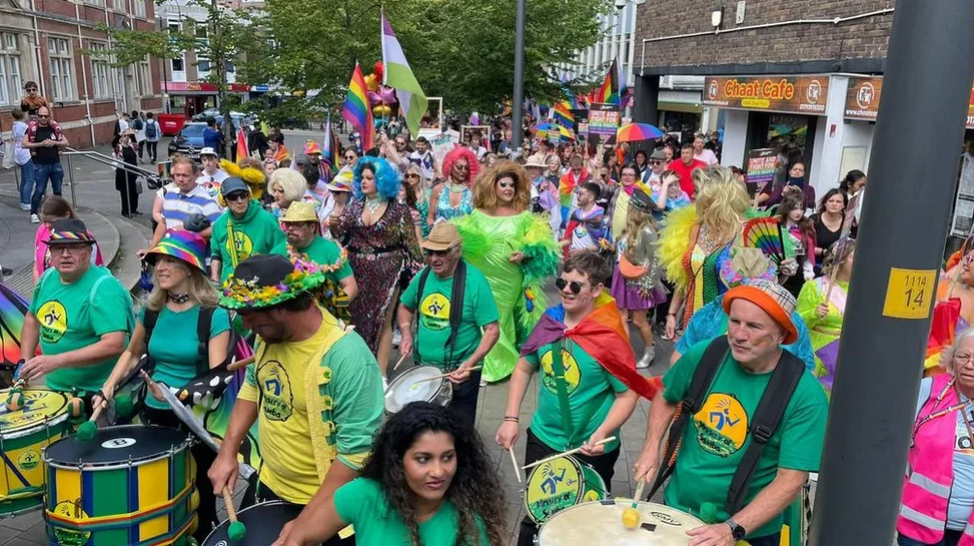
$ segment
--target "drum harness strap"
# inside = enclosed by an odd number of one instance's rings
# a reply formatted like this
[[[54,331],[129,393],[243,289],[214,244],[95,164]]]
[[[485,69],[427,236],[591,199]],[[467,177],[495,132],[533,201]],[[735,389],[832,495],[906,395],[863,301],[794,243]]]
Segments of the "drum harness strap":
[[[591,420],[587,420],[575,426],[573,422],[565,374],[566,370],[563,364],[563,355],[565,338],[563,337],[552,343],[552,370],[555,382],[562,425],[567,437],[567,445],[566,450],[573,449],[577,447],[586,440],[577,440],[581,431]],[[600,402],[597,398],[593,398],[585,409],[582,415],[589,418],[593,417]]]
[[[741,509],[756,467],[765,446],[777,429],[789,402],[805,369],[803,362],[787,351],[783,351],[780,359],[758,404],[749,426],[751,440],[732,478],[728,492],[725,510],[731,517]],[[729,344],[726,337],[722,336],[711,342],[698,364],[683,400],[679,403],[670,427],[661,466],[645,500],[649,500],[672,474],[687,423],[700,409],[718,370],[729,352]]]
[[[448,357],[443,365],[445,371],[455,370],[457,365],[454,359],[456,340],[463,314],[467,269],[466,263],[461,259],[457,264],[452,280],[451,295],[451,303],[449,321],[450,332],[446,344],[449,350]],[[425,285],[430,273],[430,267],[425,267],[420,275],[417,295],[417,299],[421,306]],[[415,344],[414,349],[414,363],[419,364],[418,355],[419,344]]]

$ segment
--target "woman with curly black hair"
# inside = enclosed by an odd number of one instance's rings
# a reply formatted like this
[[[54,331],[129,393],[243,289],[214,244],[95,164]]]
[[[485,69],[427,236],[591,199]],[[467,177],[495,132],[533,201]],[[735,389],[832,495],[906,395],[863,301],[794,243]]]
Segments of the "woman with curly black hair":
[[[307,545],[321,542],[332,537],[350,524],[354,526],[356,543],[360,545],[444,545],[448,546],[503,545],[505,532],[505,507],[499,478],[478,433],[447,408],[425,402],[415,402],[407,405],[387,421],[377,435],[372,455],[360,472],[360,477],[339,488],[333,498],[285,529],[275,545]]]

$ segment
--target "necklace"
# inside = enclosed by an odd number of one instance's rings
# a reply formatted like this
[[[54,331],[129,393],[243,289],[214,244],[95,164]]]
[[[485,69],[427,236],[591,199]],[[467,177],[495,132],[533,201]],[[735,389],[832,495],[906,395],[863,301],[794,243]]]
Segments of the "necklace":
[[[449,188],[450,192],[455,193],[461,193],[468,188],[466,184],[462,183],[457,184],[451,181],[449,184]]]
[[[189,301],[190,297],[189,293],[183,294],[178,294],[169,292],[168,295],[168,300],[175,304],[183,304]]]
[[[366,197],[365,204],[366,208],[370,214],[375,214],[385,204],[385,200],[377,195],[373,197]]]
[[[971,401],[962,401],[938,412],[934,412],[948,392],[954,387],[956,378],[952,378],[937,398],[931,408],[931,413],[917,422],[911,437],[911,447],[915,446],[915,438],[920,428],[926,423],[946,415],[970,405]],[[959,393],[957,398],[961,399]],[[966,416],[964,418],[966,423]]]

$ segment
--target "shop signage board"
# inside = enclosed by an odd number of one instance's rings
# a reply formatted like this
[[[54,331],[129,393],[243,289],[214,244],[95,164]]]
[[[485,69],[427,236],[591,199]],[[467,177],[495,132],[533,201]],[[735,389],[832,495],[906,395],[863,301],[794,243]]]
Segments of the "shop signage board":
[[[761,149],[753,149],[749,151],[747,165],[747,181],[750,189],[756,190],[764,188],[767,184],[773,180],[777,165],[778,156],[774,149],[770,148],[765,148]]]
[[[707,106],[723,108],[780,112],[811,115],[824,115],[826,110],[830,77],[826,75],[805,76],[727,77],[706,77],[704,86],[702,103]]]
[[[589,132],[596,135],[615,136],[618,130],[620,121],[620,113],[617,105],[602,103],[595,103],[590,106],[588,116]]]
[[[845,118],[872,121],[876,121],[882,93],[883,83],[883,76],[874,77],[850,77],[845,106]],[[974,130],[974,87],[972,87],[966,121],[966,127]]]

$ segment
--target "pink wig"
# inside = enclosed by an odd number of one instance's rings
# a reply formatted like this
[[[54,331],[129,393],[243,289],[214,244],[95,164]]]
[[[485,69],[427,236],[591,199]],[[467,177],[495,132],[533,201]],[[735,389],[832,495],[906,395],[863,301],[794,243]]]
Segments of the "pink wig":
[[[443,176],[449,180],[455,161],[461,158],[467,160],[469,170],[466,183],[469,183],[475,179],[480,170],[480,165],[475,154],[467,148],[462,146],[458,146],[448,153],[445,157],[443,163]]]

